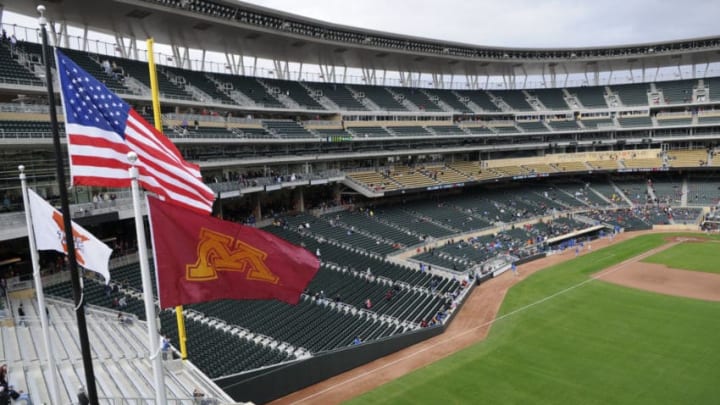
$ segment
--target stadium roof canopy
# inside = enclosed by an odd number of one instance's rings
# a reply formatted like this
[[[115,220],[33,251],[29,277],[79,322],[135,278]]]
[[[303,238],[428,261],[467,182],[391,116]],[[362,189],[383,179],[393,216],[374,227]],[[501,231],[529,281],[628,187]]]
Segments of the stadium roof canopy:
[[[647,69],[688,65],[703,65],[720,61],[720,37],[699,38],[664,42],[605,47],[540,49],[491,47],[422,38],[339,25],[231,0],[3,0],[5,9],[27,15],[37,15],[36,5],[46,5],[49,19],[110,34],[141,39],[154,36],[156,42],[175,46],[289,62],[378,70],[469,76],[522,76],[625,71],[632,69]]]

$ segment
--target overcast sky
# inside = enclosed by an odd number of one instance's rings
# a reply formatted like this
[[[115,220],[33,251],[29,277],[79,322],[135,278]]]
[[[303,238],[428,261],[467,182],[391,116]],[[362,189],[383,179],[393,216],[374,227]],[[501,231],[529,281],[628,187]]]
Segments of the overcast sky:
[[[330,22],[427,38],[448,40],[480,45],[508,47],[577,47],[628,44],[720,35],[720,0],[444,0],[244,0],[250,3]],[[6,12],[2,18],[5,23],[35,26],[35,20]]]
[[[348,25],[431,38],[449,40],[489,46],[527,47],[575,47],[624,44],[720,35],[720,1],[714,0],[456,0],[244,0],[252,3],[318,19]]]

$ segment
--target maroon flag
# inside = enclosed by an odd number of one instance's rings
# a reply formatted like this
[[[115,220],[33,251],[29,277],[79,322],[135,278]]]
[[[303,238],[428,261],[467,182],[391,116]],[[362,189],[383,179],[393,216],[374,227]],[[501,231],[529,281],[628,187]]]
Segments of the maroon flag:
[[[296,305],[302,292],[315,275],[319,267],[319,260],[310,252],[262,230],[222,220],[169,204],[152,197],[148,197],[150,223],[153,242],[161,308],[221,299],[276,299]]]

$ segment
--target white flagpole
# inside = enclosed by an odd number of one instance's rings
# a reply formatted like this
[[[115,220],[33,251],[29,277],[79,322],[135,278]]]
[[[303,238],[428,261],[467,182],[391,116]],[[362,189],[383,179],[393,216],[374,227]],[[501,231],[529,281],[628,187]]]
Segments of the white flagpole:
[[[138,170],[135,164],[138,158],[136,152],[129,152],[127,155],[131,166],[129,170],[130,177],[137,238],[139,259],[142,278],[144,300],[149,338],[150,354],[150,359],[152,362],[155,385],[156,404],[166,404],[166,394],[165,389],[162,359],[160,355],[159,336],[157,329],[154,300],[148,259],[146,239],[144,229],[138,180],[139,175]]]
[[[48,318],[45,311],[46,307],[40,271],[38,252],[36,246],[35,237],[32,222],[32,217],[27,188],[26,176],[24,172],[25,167],[21,164],[18,168],[20,172],[21,187],[23,196],[31,259],[33,270],[33,276],[35,285],[38,304],[38,308],[41,324],[43,339],[47,357],[47,362],[50,379],[50,390],[51,402],[59,404],[61,402],[58,390],[57,370],[52,345],[49,334]]]

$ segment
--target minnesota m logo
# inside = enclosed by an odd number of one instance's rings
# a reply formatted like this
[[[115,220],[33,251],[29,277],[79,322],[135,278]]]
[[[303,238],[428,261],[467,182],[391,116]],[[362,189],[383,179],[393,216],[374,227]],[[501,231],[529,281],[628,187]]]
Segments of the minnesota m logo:
[[[239,272],[245,272],[248,280],[265,282],[278,285],[279,277],[271,272],[264,262],[267,257],[267,253],[230,236],[210,230],[206,228],[201,228],[199,238],[199,243],[197,247],[197,262],[186,265],[186,279],[190,281],[206,281],[218,279],[218,272],[226,271]]]

